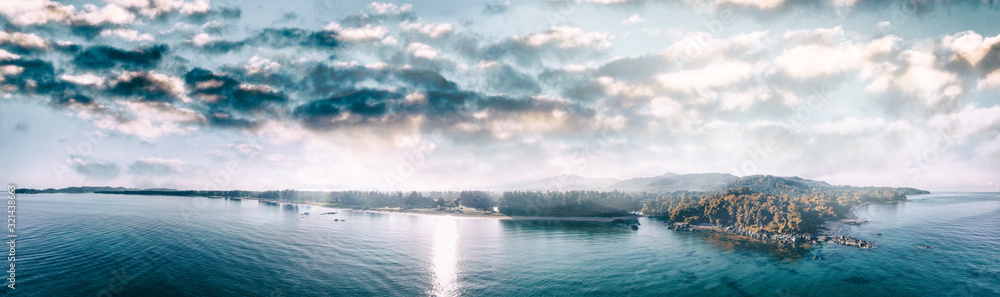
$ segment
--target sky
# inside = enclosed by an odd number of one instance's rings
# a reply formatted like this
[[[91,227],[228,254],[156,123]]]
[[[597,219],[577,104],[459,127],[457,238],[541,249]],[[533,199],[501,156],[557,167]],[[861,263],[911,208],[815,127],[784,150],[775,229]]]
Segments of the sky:
[[[50,2],[19,0],[0,2],[0,180],[22,187],[40,188],[90,185],[190,189],[324,189],[455,190],[566,174],[623,179],[675,173],[723,172],[741,176],[760,174],[795,176],[846,185],[906,186],[939,191],[1000,191],[1000,5],[989,1],[743,0],[423,1],[419,2],[136,0]]]

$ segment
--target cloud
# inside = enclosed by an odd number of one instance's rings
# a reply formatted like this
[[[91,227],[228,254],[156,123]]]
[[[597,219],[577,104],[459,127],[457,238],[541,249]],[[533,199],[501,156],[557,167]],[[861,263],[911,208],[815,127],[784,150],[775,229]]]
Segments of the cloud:
[[[46,40],[34,34],[17,32],[9,33],[0,31],[0,44],[11,44],[24,49],[45,49],[49,48],[48,43]]]
[[[935,115],[929,119],[928,125],[936,131],[960,139],[974,135],[981,135],[984,137],[995,137],[997,132],[1000,132],[1000,106],[984,107],[975,107],[970,105],[952,113]]]
[[[88,69],[106,69],[116,67],[121,67],[132,70],[151,68],[156,66],[168,51],[169,47],[163,44],[129,50],[124,50],[107,46],[96,46],[90,47],[84,50],[73,59],[76,66]]]
[[[268,47],[287,47],[292,45],[327,50],[332,49],[340,45],[336,31],[330,30],[313,31],[297,28],[265,28],[242,40],[236,41],[217,39],[205,33],[199,33],[188,40],[189,43],[205,51],[213,53],[225,53],[242,50],[245,46]],[[378,34],[378,28],[369,28],[351,32],[358,34],[352,37],[363,38],[365,31],[370,29],[372,34]]]
[[[201,68],[195,68],[183,76],[185,82],[191,91],[191,97],[199,99],[207,105],[211,113],[224,123],[233,123],[228,120],[235,120],[232,113],[245,114],[254,112],[267,111],[269,107],[275,105],[279,106],[289,99],[286,94],[269,86],[242,83],[231,77],[223,74],[217,74]]]
[[[151,18],[163,16],[176,11],[184,15],[188,15],[208,12],[211,7],[208,0],[196,0],[192,1],[172,0],[110,0],[109,2],[119,5],[123,7],[138,10],[138,14]]]
[[[482,13],[486,15],[498,15],[506,13],[510,7],[510,1],[506,1],[503,3],[486,3]]]
[[[645,21],[644,19],[637,14],[631,16],[627,19],[623,21],[622,20],[622,24],[629,25],[634,25]]]
[[[893,90],[920,100],[927,106],[932,107],[942,104],[947,104],[952,102],[964,93],[964,89],[958,75],[941,68],[938,60],[933,54],[915,50],[907,50],[900,53],[900,58],[904,60],[907,64],[877,69],[873,71],[872,82],[866,87],[866,91],[881,92]]]
[[[412,23],[408,21],[405,21],[399,24],[402,30],[407,31],[414,32],[425,35],[431,38],[438,38],[446,35],[447,34],[451,33],[453,29],[451,24],[446,23],[434,24],[424,24],[416,22]]]
[[[301,120],[304,126],[313,129],[328,129],[343,126],[357,125],[361,123],[382,122],[382,116],[387,114],[390,101],[403,97],[398,94],[380,90],[361,90],[348,94],[309,102],[295,108],[294,113],[295,117]]]
[[[607,33],[597,32],[586,32],[579,28],[564,26],[554,26],[542,33],[529,34],[522,36],[515,36],[514,39],[532,47],[552,46],[563,49],[578,48],[587,48],[602,49],[612,46],[611,40],[614,36]]]
[[[121,171],[120,167],[116,163],[110,162],[102,162],[90,160],[79,156],[70,156],[70,162],[75,172],[84,176],[90,179],[97,179],[104,180],[116,178],[120,175]]]
[[[189,100],[185,95],[186,91],[184,82],[180,78],[158,73],[153,71],[148,72],[126,72],[111,82],[108,92],[113,95],[125,97],[129,99],[133,98],[143,101],[166,102],[172,102],[176,100]]]
[[[844,135],[857,135],[862,133],[884,129],[887,124],[884,118],[866,118],[862,119],[854,116],[852,116],[839,121],[827,122],[821,123],[815,126],[815,130],[820,133]]]
[[[92,4],[83,4],[81,10],[72,5],[63,5],[55,2],[44,0],[23,0],[21,1],[5,1],[0,4],[0,13],[12,23],[19,26],[40,25],[52,22],[57,22],[76,27],[98,27],[108,25],[122,25],[131,23],[137,19],[135,12],[142,16],[149,18],[161,17],[176,12],[186,15],[205,13],[209,11],[210,7],[208,0],[198,0],[191,2],[168,0],[113,0],[102,8]]]
[[[147,158],[140,158],[129,165],[128,173],[130,174],[148,176],[166,176],[184,172],[185,162],[179,159],[168,159],[157,157],[149,157]]]
[[[388,29],[383,26],[372,26],[371,24],[367,24],[361,27],[353,28],[342,28],[337,22],[332,22],[325,26],[322,30],[336,33],[336,38],[340,40],[358,42],[373,41],[381,40],[388,33]]]
[[[981,90],[988,89],[995,89],[1000,88],[1000,70],[997,70],[990,73],[985,77],[979,80],[978,85],[977,83],[977,88]]]
[[[723,87],[743,82],[750,78],[755,73],[753,65],[745,62],[735,61],[729,61],[711,64],[701,69],[673,72],[657,76],[656,78],[663,88],[668,90],[692,93],[703,89]]]
[[[65,74],[59,77],[63,80],[77,85],[94,86],[100,88],[105,86],[106,80],[102,77],[98,76],[93,73],[86,73],[78,75],[71,75]]]
[[[409,11],[413,6],[410,4],[396,5],[398,4],[388,3],[372,2],[366,7],[377,14],[397,14]]]
[[[970,66],[977,67],[986,58],[988,54],[1000,52],[1000,35],[985,38],[979,34],[973,31],[964,31],[953,35],[949,35],[942,38],[941,43],[944,48],[952,51],[953,53],[950,59],[966,61]]]
[[[410,44],[406,46],[406,51],[412,54],[413,56],[422,58],[431,59],[436,58],[441,51],[430,46],[426,44],[416,42]]]

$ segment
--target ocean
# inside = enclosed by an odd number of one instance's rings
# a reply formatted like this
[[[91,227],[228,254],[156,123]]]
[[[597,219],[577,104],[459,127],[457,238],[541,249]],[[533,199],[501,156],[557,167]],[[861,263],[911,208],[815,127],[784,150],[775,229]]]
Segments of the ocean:
[[[674,232],[655,219],[641,218],[639,231],[592,222],[564,221],[533,221],[356,211],[287,205],[269,205],[250,200],[92,194],[52,194],[18,195],[17,226],[16,289],[3,288],[6,296],[1000,296],[1000,193],[937,193],[913,196],[905,203],[870,204],[857,208],[856,215],[870,222],[859,226],[845,225],[838,232],[878,243],[875,249],[860,249],[831,243],[809,248],[783,248],[710,234]],[[332,210],[338,214],[319,215]]]

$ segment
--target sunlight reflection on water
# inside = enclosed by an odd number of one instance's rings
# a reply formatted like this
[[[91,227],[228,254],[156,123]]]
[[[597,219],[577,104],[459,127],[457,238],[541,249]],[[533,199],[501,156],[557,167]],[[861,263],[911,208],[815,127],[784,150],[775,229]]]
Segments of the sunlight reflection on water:
[[[457,251],[458,237],[457,222],[455,218],[447,217],[439,217],[434,237],[434,243],[432,251],[433,262],[434,284],[431,295],[436,296],[458,296],[457,272],[458,250]]]

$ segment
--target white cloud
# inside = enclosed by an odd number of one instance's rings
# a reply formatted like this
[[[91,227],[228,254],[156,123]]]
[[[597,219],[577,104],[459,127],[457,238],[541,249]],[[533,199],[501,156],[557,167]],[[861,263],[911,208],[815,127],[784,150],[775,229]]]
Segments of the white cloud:
[[[554,26],[543,33],[539,33],[522,36],[515,36],[514,38],[528,45],[535,47],[550,44],[562,49],[577,48],[593,48],[602,49],[612,46],[611,40],[614,36],[607,33],[599,32],[586,32],[579,28],[564,26]]]
[[[884,92],[891,88],[896,89],[906,95],[912,96],[923,101],[928,106],[935,106],[943,102],[951,102],[963,94],[964,90],[956,74],[940,68],[936,57],[930,53],[914,50],[908,50],[901,53],[900,57],[905,60],[908,64],[904,71],[900,72],[898,66],[889,65],[871,70],[869,75],[873,77],[873,82],[866,87],[867,91]]]
[[[412,54],[417,57],[421,57],[431,59],[435,59],[440,52],[440,50],[434,48],[428,45],[421,43],[411,43],[406,47],[406,51]]]
[[[0,13],[7,17],[7,19],[16,25],[26,25],[43,24],[52,21],[64,21],[69,19],[76,13],[76,9],[71,5],[62,5],[55,2],[43,0],[25,0],[23,1],[0,1]]]
[[[722,57],[738,57],[757,54],[766,49],[765,45],[769,32],[767,31],[754,31],[756,32],[741,33],[729,38],[724,39],[714,38],[713,35],[707,32],[692,32],[684,34],[682,38],[671,45],[661,53],[666,59],[677,62],[693,62],[710,60]]]
[[[845,32],[840,25],[833,28],[818,28],[810,30],[806,29],[802,30],[788,30],[783,36],[783,40],[796,42],[800,44],[804,44],[813,43],[831,45],[841,43],[845,38]]]
[[[813,127],[815,131],[826,134],[849,135],[857,135],[873,131],[878,131],[887,126],[885,119],[879,117],[873,118],[866,118],[862,119],[855,116],[851,116],[839,121],[827,122],[821,123]]]
[[[177,108],[167,103],[159,102],[139,102],[132,101],[121,103],[130,113],[134,117],[139,119],[148,120],[155,123],[186,123],[191,124],[202,123],[206,121],[205,117],[199,113],[190,109],[182,108]]]
[[[713,9],[717,9],[721,6],[728,5],[732,5],[748,7],[752,7],[761,10],[770,10],[781,6],[786,1],[782,0],[684,0],[689,3],[701,7]]]
[[[76,21],[85,23],[91,25],[99,25],[104,23],[119,24],[126,24],[130,23],[135,19],[135,15],[120,6],[114,4],[110,4],[104,7],[99,9],[95,6],[91,4],[84,5],[86,12],[79,13],[74,19]]]
[[[199,46],[203,46],[213,41],[217,40],[217,38],[211,36],[206,33],[199,33],[191,38],[189,41],[190,42],[195,45]]]
[[[623,23],[621,24],[632,25],[644,22],[644,19],[637,14],[631,16],[627,19],[621,22]]]
[[[174,11],[178,11],[182,14],[189,15],[199,13],[204,13],[210,10],[210,4],[208,0],[183,1],[181,0],[108,0],[125,8],[133,8],[138,10],[139,14],[150,18],[168,14]]]
[[[404,30],[410,31],[414,31],[432,38],[437,38],[445,35],[449,33],[453,30],[452,25],[447,23],[436,24],[431,24],[411,23],[407,21],[402,22],[404,23],[400,23],[400,27]]]
[[[982,90],[991,89],[995,89],[1000,88],[1000,68],[990,73],[986,76],[984,78],[980,79],[977,85],[977,89]]]
[[[723,62],[711,64],[701,69],[688,70],[668,73],[657,76],[656,79],[666,89],[675,91],[694,92],[701,89],[727,86],[745,81],[753,75],[754,71],[753,65],[740,61],[726,61]]]
[[[390,14],[397,14],[408,11],[412,8],[412,4],[395,5],[397,4],[389,3],[371,2],[367,7],[371,10],[377,14],[383,14],[381,15]]]
[[[606,93],[611,96],[633,98],[652,96],[655,91],[649,86],[638,83],[630,83],[626,81],[617,81],[610,77],[600,77],[595,80],[604,87]]]
[[[155,39],[151,34],[145,33],[140,34],[138,31],[129,29],[116,29],[112,30],[104,30],[99,34],[102,36],[116,36],[129,41],[154,41]],[[204,44],[198,44],[199,46]]]
[[[970,105],[960,110],[952,113],[935,115],[929,119],[928,125],[936,131],[947,135],[951,135],[960,139],[968,136],[973,135],[989,130],[996,131],[1000,130],[1000,106],[985,107],[979,108]]]
[[[79,75],[68,75],[68,74],[60,76],[60,79],[79,85],[89,85],[99,87],[103,87],[105,83],[105,79],[92,73],[86,73]]]
[[[369,24],[359,28],[342,28],[337,22],[332,22],[324,27],[324,30],[336,32],[338,39],[352,41],[366,41],[381,40],[388,33],[388,29],[384,26],[373,26]]]
[[[263,73],[272,71],[281,67],[281,64],[278,63],[257,55],[252,56],[247,63],[241,66],[241,67],[246,73],[250,75]]]
[[[20,55],[14,54],[2,49],[0,49],[0,61],[11,60],[20,59],[21,57]]]
[[[950,58],[953,60],[963,59],[973,66],[977,66],[981,62],[994,46],[1000,45],[1000,35],[985,38],[974,31],[966,31],[943,37],[941,43],[943,47],[950,50],[954,53]]]
[[[811,78],[821,76],[835,75],[857,67],[860,60],[858,53],[843,47],[831,47],[816,45],[803,45],[791,49],[783,53],[775,59],[775,65],[787,75],[794,78]]]
[[[44,49],[49,47],[46,40],[34,34],[28,34],[17,32],[9,33],[0,31],[0,44],[11,43],[24,48]]]
[[[20,75],[23,72],[24,68],[19,66],[13,65],[2,65],[4,66],[0,66],[0,82],[4,81],[4,77],[12,77]]]

